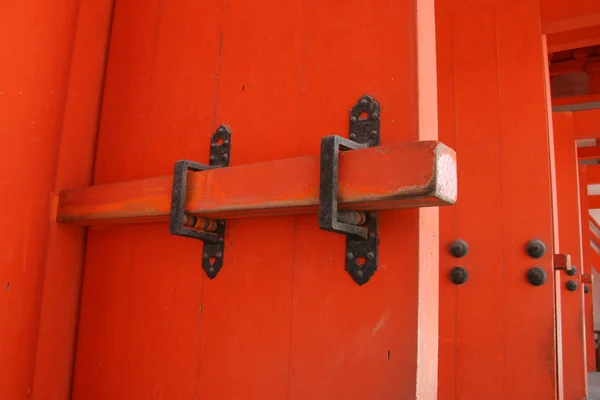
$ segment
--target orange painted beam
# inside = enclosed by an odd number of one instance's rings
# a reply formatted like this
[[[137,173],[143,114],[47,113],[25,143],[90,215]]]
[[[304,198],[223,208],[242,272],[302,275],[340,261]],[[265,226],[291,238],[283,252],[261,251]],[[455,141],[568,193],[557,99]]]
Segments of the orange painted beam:
[[[595,160],[600,159],[600,146],[592,146],[588,147],[579,147],[577,150],[577,156],[579,160]]]
[[[456,202],[456,160],[454,151],[439,142],[424,142],[402,143],[340,153],[339,207],[345,209],[369,210],[448,205]],[[296,158],[189,173],[186,209],[188,214],[216,218],[235,218],[257,216],[282,215],[317,212],[319,200],[319,156],[307,156]],[[71,222],[87,225],[108,222],[138,222],[167,220],[170,210],[172,179],[171,175],[143,180],[102,185],[81,189],[62,191],[58,200],[56,220],[60,222]]]
[[[590,110],[572,112],[576,139],[600,138],[600,109],[592,109]]]
[[[542,24],[542,31],[546,34],[569,31],[600,25],[600,4],[595,0],[579,0],[575,2],[567,0],[540,0],[540,8]]]
[[[577,157],[572,116],[570,112],[562,113],[553,113],[554,146],[556,169],[556,184],[559,237],[559,248],[555,250],[570,255],[574,267],[575,275],[570,275],[563,271],[559,272],[561,318],[564,382],[563,390],[565,399],[584,399],[587,393],[587,377],[585,343],[583,289],[581,278],[583,266],[581,216],[580,207]],[[568,281],[574,281],[579,285],[575,291],[569,291],[566,286]]]
[[[592,103],[600,101],[600,93],[589,93],[591,94],[577,95],[579,96],[558,97],[552,98],[552,106],[560,106],[577,104]]]
[[[588,205],[589,209],[600,209],[600,195],[588,195],[587,197]]]
[[[547,35],[548,47],[548,53],[552,53],[569,50],[594,46],[600,44],[600,25],[592,25],[583,28],[565,31],[549,34]]]

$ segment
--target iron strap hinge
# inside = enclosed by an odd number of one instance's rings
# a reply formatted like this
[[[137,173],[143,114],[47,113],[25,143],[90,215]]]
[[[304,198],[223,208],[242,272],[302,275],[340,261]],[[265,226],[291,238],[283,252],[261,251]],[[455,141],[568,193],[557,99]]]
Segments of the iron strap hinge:
[[[323,137],[321,143],[320,173],[319,224],[320,229],[342,234],[346,236],[345,268],[355,282],[361,285],[365,284],[377,270],[378,264],[378,213],[374,211],[369,212],[355,211],[339,211],[337,202],[339,157],[340,151],[348,151],[380,145],[380,106],[370,95],[364,95],[350,111],[350,140],[339,136],[331,136]]]
[[[212,136],[211,140],[209,165],[202,164],[187,160],[180,160],[175,163],[173,181],[170,217],[170,234],[182,236],[204,241],[202,261],[202,266],[209,279],[214,279],[223,266],[226,225],[225,220],[212,220],[189,215],[185,213],[185,204],[187,189],[187,176],[189,171],[200,171],[229,166],[231,143],[231,131],[227,126],[221,125]]]

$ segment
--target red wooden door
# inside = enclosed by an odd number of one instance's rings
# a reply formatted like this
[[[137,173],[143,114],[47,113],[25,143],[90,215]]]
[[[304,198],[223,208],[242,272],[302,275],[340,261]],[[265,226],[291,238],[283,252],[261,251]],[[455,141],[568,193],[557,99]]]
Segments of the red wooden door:
[[[344,237],[320,230],[315,215],[234,220],[227,224],[225,265],[215,280],[208,280],[201,267],[202,242],[169,235],[167,223],[94,227],[88,234],[73,392],[74,399],[123,399],[154,398],[177,399],[384,399],[435,398],[437,373],[437,208],[380,212],[380,269],[367,285],[357,286],[344,271]],[[321,136],[348,133],[348,110],[364,92],[373,95],[382,105],[382,144],[437,138],[433,1],[398,0],[377,4],[356,1],[225,1],[201,2],[189,0],[158,1],[124,0],[115,4],[94,176],[94,185],[171,173],[175,160],[186,159],[207,163],[209,138],[219,124],[226,123],[233,130],[231,164],[236,165],[318,154]]]

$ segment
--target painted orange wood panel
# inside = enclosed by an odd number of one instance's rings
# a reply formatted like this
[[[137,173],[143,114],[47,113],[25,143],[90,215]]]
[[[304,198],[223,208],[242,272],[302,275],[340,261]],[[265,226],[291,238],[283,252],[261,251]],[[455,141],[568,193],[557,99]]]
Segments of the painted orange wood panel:
[[[2,2],[0,46],[3,56],[0,72],[0,130],[3,134],[0,149],[0,191],[3,195],[0,205],[9,212],[2,218],[2,234],[0,238],[0,374],[1,397],[8,399],[22,399],[30,396],[32,391],[46,250],[48,242],[50,192],[54,185],[65,99],[79,0],[56,2],[27,0],[20,2]]]
[[[510,1],[491,7],[484,1],[476,2],[478,7],[462,8],[459,0],[439,0],[437,4],[438,47],[439,60],[441,140],[454,135],[453,145],[458,151],[459,198],[453,214],[442,209],[440,250],[441,254],[440,327],[440,370],[439,399],[504,398],[517,399],[556,398],[559,378],[556,363],[555,343],[556,339],[552,261],[553,239],[549,134],[544,67],[544,52],[539,27],[539,8],[535,1]],[[534,237],[543,240],[549,249],[543,259],[535,260],[525,254],[525,244]],[[448,271],[457,264],[469,270],[469,280],[458,288],[447,282]],[[528,268],[541,266],[549,276],[546,284],[535,288],[525,278]],[[469,253],[461,260],[448,255],[448,245],[458,237],[469,242]]]
[[[196,398],[327,399],[435,398],[437,371],[437,209],[382,212],[380,270],[367,286],[357,287],[344,271],[344,237],[320,231],[315,216],[266,218],[258,220],[232,220],[227,226],[226,265],[215,280],[204,279],[198,258],[202,243],[169,236],[165,223],[90,228],[88,240],[73,398]],[[127,0],[116,2],[94,181],[98,184],[170,174],[174,160],[184,158],[207,162],[209,136],[218,123],[227,123],[232,129],[232,166],[318,154],[321,136],[348,133],[348,109],[366,91],[382,103],[383,143],[437,139],[433,4],[429,1],[394,1],[376,8],[357,1],[248,3],[233,1],[205,4],[181,0],[171,2]],[[364,48],[372,49],[369,58],[363,55]]]
[[[147,224],[138,226],[125,225],[89,229],[88,235],[73,392],[73,399],[195,398],[199,373],[200,333],[203,275],[198,257],[202,250],[202,243],[170,236],[166,224]],[[214,112],[222,5],[216,2],[123,0],[115,3],[93,184],[143,178],[172,173],[174,160],[183,158],[208,160],[208,142],[215,126]]]
[[[436,398],[437,364],[437,318],[438,298],[437,209],[380,212],[380,269],[368,284],[359,289],[343,272],[345,238],[318,231],[313,217],[297,217],[296,226],[295,259],[293,265],[292,327],[289,399],[389,399]],[[364,90],[370,93],[382,104],[382,144],[414,140],[428,140],[437,138],[435,59],[432,1],[392,1],[372,7],[358,1],[313,2],[304,10],[307,49],[311,49],[305,63],[303,111],[310,116],[302,124],[303,139],[297,143],[300,154],[318,153],[318,139],[322,131],[347,133],[348,119],[323,118],[315,114],[336,115],[346,113],[347,107],[338,99],[358,97]],[[369,57],[353,49],[368,49]],[[418,47],[411,42],[417,35],[419,39]]]
[[[572,263],[576,268],[576,275],[570,276],[564,271],[560,272],[561,290],[561,317],[564,382],[564,393],[565,399],[581,399],[585,397],[587,392],[586,357],[585,349],[583,289],[581,278],[583,266],[581,231],[581,221],[577,162],[572,113],[553,113],[554,145],[556,167],[560,248],[556,250],[562,254],[570,254]],[[569,291],[566,287],[568,281],[575,281],[579,287],[574,291]]]
[[[591,166],[582,165],[578,165],[581,220],[582,253],[583,257],[583,274],[592,274],[592,260],[591,258],[593,250],[590,243],[590,238],[589,217],[590,219],[587,191],[588,191],[588,173]],[[588,284],[589,289],[589,293],[584,294],[584,308],[585,330],[586,353],[587,367],[587,371],[596,371],[596,358],[594,332],[593,307],[593,296],[594,284]]]
[[[86,230],[82,227],[59,225],[51,222],[45,270],[33,391],[33,398],[63,399],[70,398],[75,351],[80,293],[84,259]],[[63,121],[58,163],[54,188],[55,192],[66,187],[76,187],[90,184],[92,178],[96,139],[103,85],[103,81],[113,4],[113,0],[99,1],[82,0],[80,4]]]
[[[497,183],[501,181],[500,117],[499,102],[490,100],[498,97],[495,24],[493,9],[438,15],[438,26],[446,26],[446,31],[438,30],[438,61],[440,96],[440,138],[454,140],[455,146],[461,149],[458,166],[460,199],[456,206],[441,210],[440,271],[440,388],[439,399],[470,398],[478,393],[485,397],[502,396],[502,379],[481,379],[482,370],[491,377],[501,377],[503,372],[502,354],[503,336],[494,333],[502,332],[503,291],[497,282],[503,278],[501,222],[501,204],[502,186]],[[449,246],[455,239],[464,239],[469,245],[469,252],[464,259],[456,259],[449,254]],[[450,269],[460,265],[469,272],[469,281],[459,287],[449,280]],[[453,353],[454,357],[446,360],[445,355]],[[467,112],[476,108],[478,113]],[[487,134],[480,134],[483,128]]]

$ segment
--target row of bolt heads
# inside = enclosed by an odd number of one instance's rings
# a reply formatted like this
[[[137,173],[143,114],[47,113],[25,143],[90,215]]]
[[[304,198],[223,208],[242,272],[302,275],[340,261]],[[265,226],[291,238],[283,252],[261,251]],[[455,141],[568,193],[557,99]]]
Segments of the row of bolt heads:
[[[528,242],[525,247],[526,252],[529,257],[536,259],[541,258],[546,252],[546,247],[542,240],[535,239]],[[529,283],[534,286],[542,286],[547,280],[547,275],[544,269],[537,267],[533,267],[528,270],[526,276]],[[450,246],[450,253],[456,258],[461,258],[467,255],[469,248],[468,244],[465,240],[457,239]],[[467,282],[468,278],[468,272],[464,267],[456,266],[450,271],[450,280],[457,285],[461,285]],[[575,291],[579,285],[575,280],[570,280],[566,284],[567,291]],[[574,276],[578,272],[574,265],[571,270],[565,272],[570,276]],[[589,287],[584,285],[584,293],[589,293]]]

